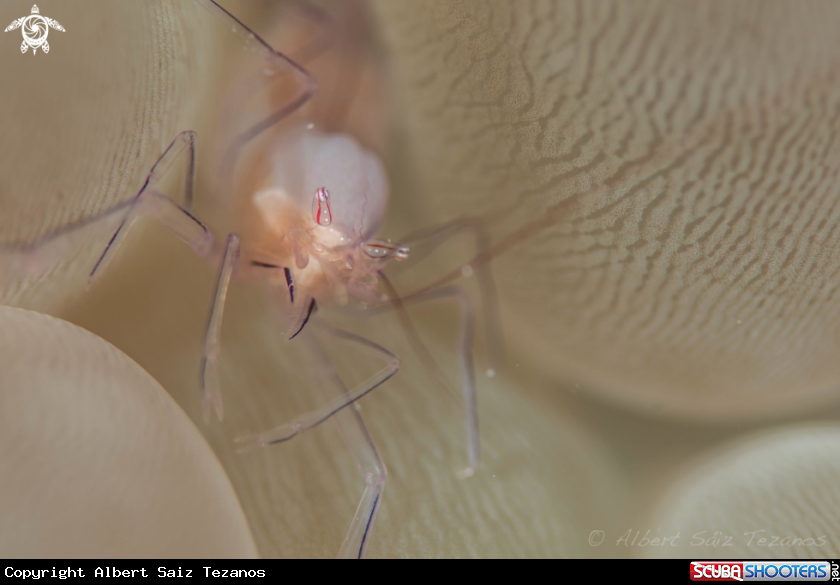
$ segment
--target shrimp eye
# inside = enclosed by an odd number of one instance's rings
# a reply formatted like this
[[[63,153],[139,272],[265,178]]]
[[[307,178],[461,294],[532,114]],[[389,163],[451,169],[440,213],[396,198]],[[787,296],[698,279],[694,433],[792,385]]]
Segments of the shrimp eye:
[[[404,260],[408,258],[409,248],[398,244],[394,244],[388,241],[376,240],[371,240],[361,246],[363,250],[369,257],[376,259],[386,259],[393,258],[399,261]]]
[[[313,200],[313,204],[312,208],[313,212],[313,216],[317,224],[324,227],[329,226],[332,222],[332,217],[330,205],[330,196],[328,191],[324,186],[316,190]]]

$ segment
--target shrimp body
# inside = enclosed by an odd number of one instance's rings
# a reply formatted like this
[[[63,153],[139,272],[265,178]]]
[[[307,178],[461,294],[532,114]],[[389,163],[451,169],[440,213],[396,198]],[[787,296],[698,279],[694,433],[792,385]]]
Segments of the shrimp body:
[[[293,317],[292,339],[304,330],[316,306],[345,305],[352,300],[370,307],[393,306],[412,345],[435,375],[439,371],[420,340],[403,305],[407,302],[445,301],[459,303],[462,334],[458,349],[467,427],[467,448],[470,474],[478,462],[478,425],[472,347],[475,312],[467,292],[445,280],[401,297],[382,271],[390,260],[406,260],[408,247],[374,238],[384,220],[388,197],[388,181],[380,159],[360,143],[378,148],[382,126],[375,123],[383,114],[376,70],[362,74],[366,51],[335,50],[339,82],[323,104],[316,104],[314,76],[273,48],[213,0],[196,0],[265,57],[257,63],[245,64],[242,84],[234,84],[227,112],[218,119],[219,158],[206,167],[219,170],[207,192],[224,204],[218,214],[228,236],[222,241],[193,212],[193,194],[196,183],[196,133],[188,129],[177,135],[150,170],[135,197],[32,244],[0,252],[12,259],[10,274],[26,273],[34,258],[63,258],[70,243],[84,240],[107,225],[111,237],[87,278],[90,284],[106,268],[138,217],[151,217],[219,268],[206,326],[199,377],[202,414],[208,423],[213,412],[221,421],[223,414],[219,366],[222,323],[229,283],[236,275],[268,287],[284,320]],[[396,375],[401,365],[399,356],[364,336],[321,322],[296,340],[307,348],[318,370],[315,388],[327,394],[318,406],[273,429],[239,440],[243,451],[283,443],[331,418],[336,424],[364,479],[365,488],[339,556],[363,557],[388,473],[355,402]],[[380,363],[367,378],[348,388],[322,346],[322,339],[330,339],[374,356]],[[439,243],[462,230],[473,230],[480,250],[486,239],[478,222],[457,221],[408,235],[409,241]],[[350,25],[362,24],[362,3],[341,0],[335,5],[348,11]],[[477,267],[483,296],[493,301],[492,279],[485,261]],[[185,165],[182,198],[172,188],[179,183],[162,180],[175,165]],[[354,41],[369,37],[363,29],[336,38]],[[301,85],[291,96],[287,90],[290,79]],[[357,72],[364,80],[354,83],[345,72]],[[320,14],[318,7],[304,6],[305,14]],[[360,141],[339,131],[351,131]],[[0,278],[9,270],[0,265]]]
[[[257,181],[251,200],[256,210],[260,225],[253,230],[253,244],[243,254],[253,254],[252,264],[284,267],[293,306],[303,292],[321,303],[345,305],[352,298],[363,303],[380,301],[377,274],[389,259],[405,260],[409,249],[398,245],[371,239],[382,225],[388,196],[388,182],[382,164],[376,155],[365,149],[352,137],[342,134],[324,134],[307,125],[300,125],[282,133],[261,166],[263,177]]]

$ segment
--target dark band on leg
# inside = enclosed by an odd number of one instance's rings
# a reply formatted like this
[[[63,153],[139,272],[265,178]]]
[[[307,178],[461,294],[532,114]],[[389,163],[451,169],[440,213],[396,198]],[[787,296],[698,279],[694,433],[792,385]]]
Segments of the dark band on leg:
[[[294,298],[295,286],[292,277],[291,272],[289,268],[284,268],[284,272],[289,292],[290,296],[291,303],[294,304]]]
[[[294,333],[289,339],[294,339],[303,329],[308,322],[311,316],[317,308],[316,300],[312,298],[309,303],[307,309],[299,326]]]

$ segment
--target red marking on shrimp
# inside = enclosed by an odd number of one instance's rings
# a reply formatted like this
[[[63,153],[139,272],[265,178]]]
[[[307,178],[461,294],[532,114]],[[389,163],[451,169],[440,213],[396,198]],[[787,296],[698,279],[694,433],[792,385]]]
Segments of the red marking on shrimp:
[[[317,224],[324,227],[329,226],[332,222],[332,217],[330,205],[330,196],[328,191],[325,187],[317,188],[313,202],[313,216]]]

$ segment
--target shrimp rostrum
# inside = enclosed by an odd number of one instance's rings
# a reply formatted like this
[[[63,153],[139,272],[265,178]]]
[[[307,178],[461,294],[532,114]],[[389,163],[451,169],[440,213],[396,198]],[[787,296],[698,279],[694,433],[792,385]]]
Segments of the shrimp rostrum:
[[[479,446],[472,350],[474,312],[467,292],[446,279],[401,297],[382,271],[392,262],[409,259],[408,243],[440,242],[460,231],[474,232],[480,249],[485,245],[481,222],[465,219],[413,233],[402,244],[376,238],[385,216],[389,185],[381,159],[355,138],[336,129],[336,115],[319,116],[309,102],[315,94],[315,79],[297,60],[275,50],[213,0],[195,0],[221,20],[258,54],[265,77],[249,86],[250,95],[233,103],[245,111],[245,103],[260,94],[265,114],[238,116],[219,160],[220,189],[242,193],[236,208],[239,226],[220,239],[193,213],[197,135],[190,130],[179,134],[161,156],[134,197],[94,217],[69,226],[31,245],[6,247],[1,253],[0,277],[13,278],[44,263],[44,259],[67,248],[66,241],[84,239],[90,230],[111,224],[109,242],[90,272],[90,282],[106,268],[135,220],[146,215],[160,222],[218,268],[215,290],[206,329],[199,380],[204,420],[223,414],[218,368],[223,311],[230,280],[238,275],[268,287],[288,318],[287,339],[305,344],[324,371],[332,372],[333,397],[284,425],[242,440],[243,451],[282,443],[330,418],[334,419],[365,480],[365,489],[339,556],[362,557],[383,492],[387,472],[355,402],[397,373],[401,360],[389,350],[361,336],[318,321],[317,311],[359,305],[375,310],[396,310],[412,346],[432,369],[436,369],[403,307],[406,303],[448,299],[461,306],[462,334],[459,355],[466,415],[468,472],[478,464]],[[355,387],[347,388],[332,367],[320,341],[326,337],[357,346],[382,358],[381,368]],[[478,264],[484,310],[493,321],[495,296],[487,262]],[[184,197],[177,197],[165,187],[170,169],[185,166]],[[326,15],[316,6],[307,4],[304,14],[329,28]],[[290,88],[279,102],[271,82]],[[494,327],[487,327],[488,334],[498,335]]]

